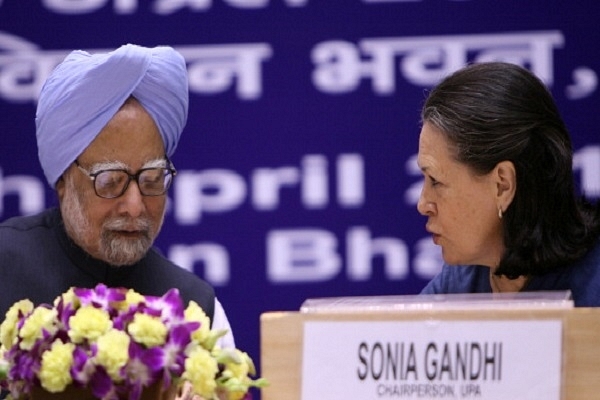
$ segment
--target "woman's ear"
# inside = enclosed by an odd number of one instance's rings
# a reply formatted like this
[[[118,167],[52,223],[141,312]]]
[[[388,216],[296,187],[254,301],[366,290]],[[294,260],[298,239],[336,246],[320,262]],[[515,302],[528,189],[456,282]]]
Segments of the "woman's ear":
[[[493,170],[496,184],[498,207],[503,211],[505,211],[513,201],[516,191],[517,185],[516,170],[513,163],[510,161],[502,161],[495,166],[494,172]]]

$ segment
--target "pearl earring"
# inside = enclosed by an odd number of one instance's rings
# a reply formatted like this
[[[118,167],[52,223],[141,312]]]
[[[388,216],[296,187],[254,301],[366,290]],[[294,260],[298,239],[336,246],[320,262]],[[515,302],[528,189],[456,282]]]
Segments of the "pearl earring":
[[[498,215],[499,219],[502,219],[503,217],[503,213],[502,208],[499,207],[498,210]]]

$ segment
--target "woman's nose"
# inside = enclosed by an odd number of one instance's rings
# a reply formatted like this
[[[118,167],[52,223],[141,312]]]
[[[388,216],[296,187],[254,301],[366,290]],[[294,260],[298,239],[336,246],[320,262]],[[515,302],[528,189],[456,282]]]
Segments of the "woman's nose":
[[[427,198],[425,191],[425,189],[422,189],[420,196],[417,203],[417,209],[419,213],[425,216],[430,216],[434,214],[435,214],[436,208],[434,203]]]

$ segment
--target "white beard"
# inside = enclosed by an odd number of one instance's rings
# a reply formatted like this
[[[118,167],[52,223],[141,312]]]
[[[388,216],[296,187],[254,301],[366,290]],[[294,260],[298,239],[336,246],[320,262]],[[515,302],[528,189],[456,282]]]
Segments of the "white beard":
[[[93,256],[114,266],[132,265],[142,259],[151,247],[156,233],[159,229],[153,230],[151,219],[143,216],[135,219],[124,216],[117,217],[109,219],[102,224],[101,232],[96,238],[89,222],[84,213],[81,197],[72,180],[65,176],[65,193],[60,205],[63,218],[68,235],[85,251]],[[118,232],[122,230],[135,230],[142,234],[136,238],[125,237]],[[88,249],[97,249],[92,252]]]

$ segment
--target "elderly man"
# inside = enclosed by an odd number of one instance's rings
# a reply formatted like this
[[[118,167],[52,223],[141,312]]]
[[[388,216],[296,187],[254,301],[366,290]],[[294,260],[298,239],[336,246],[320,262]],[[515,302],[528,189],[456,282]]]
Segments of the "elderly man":
[[[171,288],[178,288],[184,301],[195,300],[210,317],[214,328],[229,329],[227,318],[210,285],[167,260],[152,245],[161,228],[165,211],[167,192],[176,172],[169,158],[174,152],[187,118],[188,102],[187,75],[185,62],[181,55],[169,47],[146,48],[128,44],[110,53],[92,55],[82,51],[74,51],[54,70],[41,91],[36,118],[37,137],[40,163],[50,186],[56,189],[60,208],[47,210],[38,215],[12,218],[0,224],[0,313],[4,313],[16,301],[26,297],[35,303],[48,303],[72,286],[93,287],[100,282],[113,287],[127,287],[146,295],[162,295]],[[233,336],[224,337],[222,345],[233,346]]]

